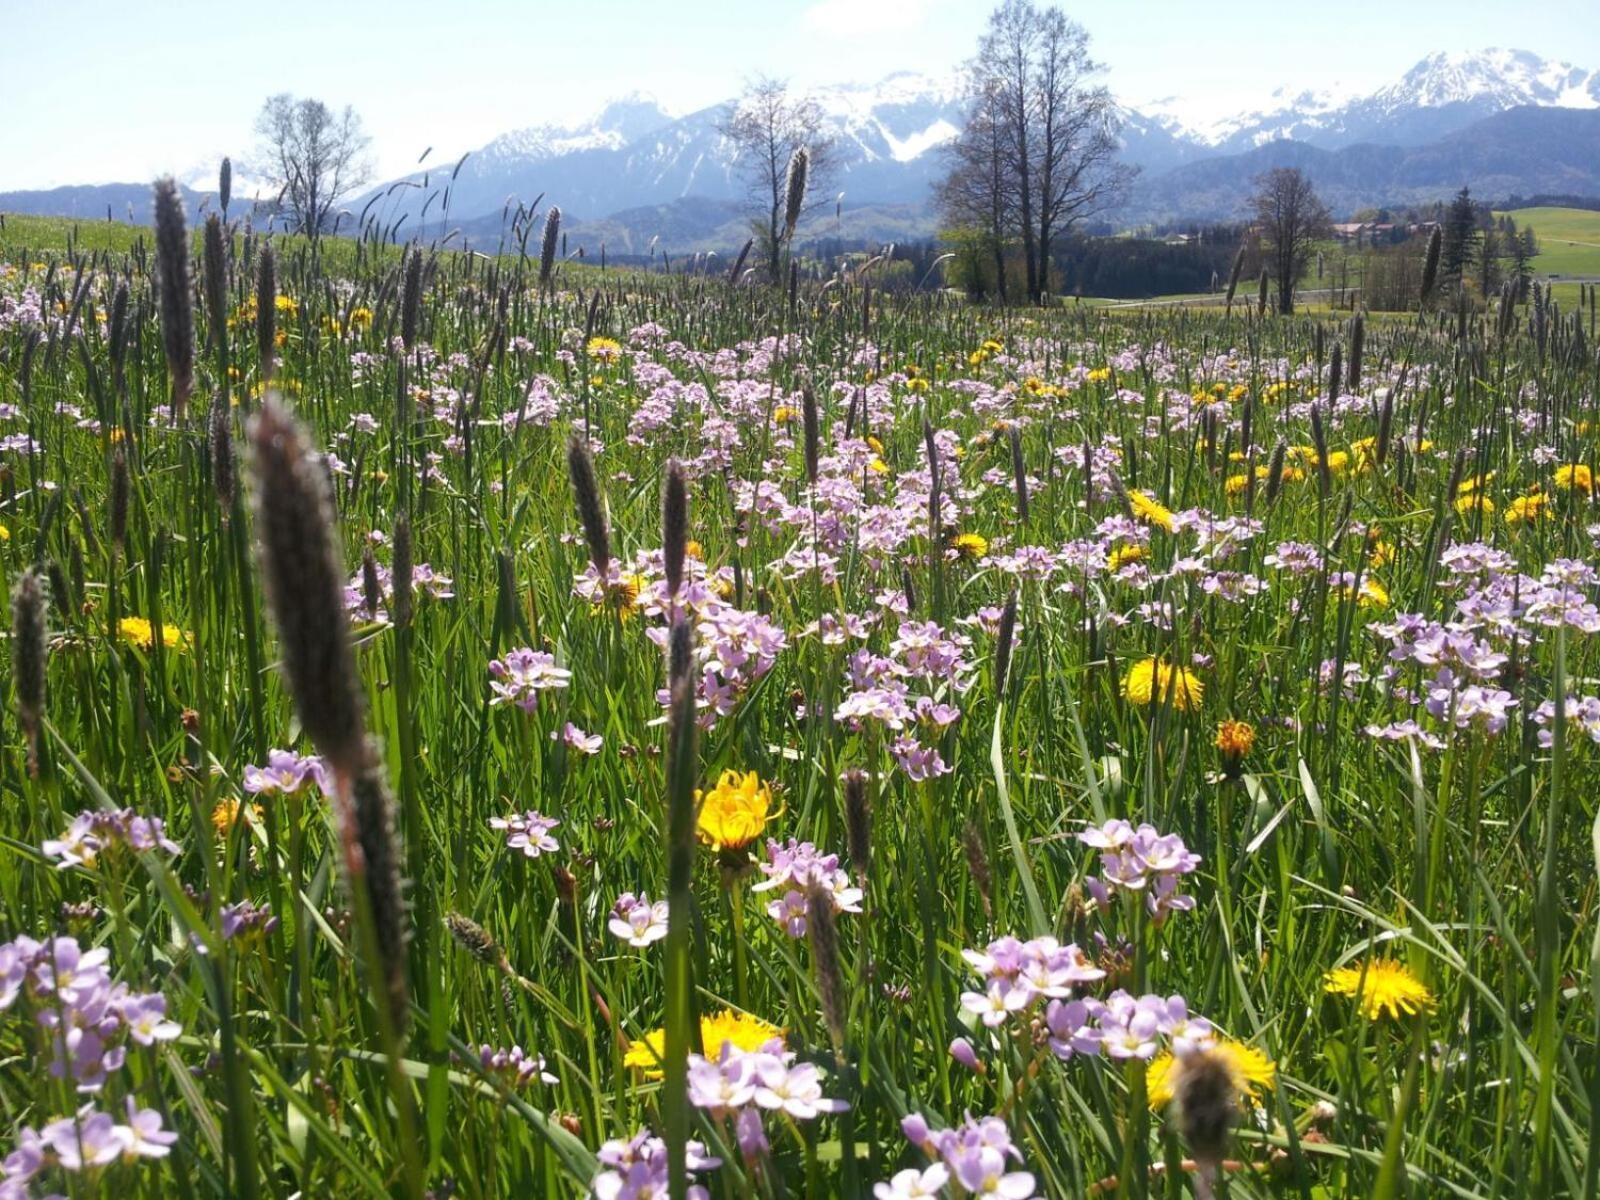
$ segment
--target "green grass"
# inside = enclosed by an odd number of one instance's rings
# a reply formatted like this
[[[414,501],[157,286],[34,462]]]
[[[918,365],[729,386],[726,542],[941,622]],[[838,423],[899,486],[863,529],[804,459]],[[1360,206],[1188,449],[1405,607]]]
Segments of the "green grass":
[[[1541,207],[1514,210],[1509,213],[1520,227],[1530,226],[1537,236],[1540,251],[1533,261],[1534,272],[1543,277],[1553,276],[1600,278],[1600,212],[1558,207]]]
[[[151,271],[114,250],[91,264],[76,313],[63,227],[8,222],[0,269],[0,578],[10,590],[36,565],[49,586],[37,771],[30,769],[26,621],[0,640],[0,937],[77,937],[133,992],[162,994],[180,1036],[130,1051],[93,1095],[50,1075],[53,999],[35,981],[0,1013],[0,1155],[88,1103],[120,1121],[130,1098],[179,1135],[170,1157],[46,1171],[33,1188],[79,1197],[585,1197],[608,1140],[687,1128],[725,1163],[705,1178],[716,1200],[855,1197],[925,1158],[901,1123],[999,1116],[1047,1200],[1197,1197],[1180,1110],[1154,1106],[1144,1060],[1051,1051],[1043,998],[989,1026],[962,999],[984,985],[961,952],[1010,936],[1074,943],[1106,974],[1074,994],[1172,996],[1275,1064],[1227,1142],[1232,1200],[1357,1196],[1594,1197],[1600,1142],[1599,740],[1576,720],[1543,747],[1541,706],[1557,698],[1581,719],[1600,690],[1593,497],[1569,482],[1600,455],[1600,397],[1563,324],[1545,345],[1416,317],[1369,322],[1357,399],[1325,403],[1332,347],[1349,336],[1344,315],[1276,319],[1187,308],[999,310],[839,283],[786,290],[696,278],[559,272],[543,289],[529,263],[445,254],[425,273],[409,350],[394,258],[282,248],[276,384],[320,457],[285,474],[316,493],[331,479],[340,573],[364,596],[363,557],[371,552],[377,611],[321,613],[313,629],[351,642],[354,678],[293,685],[262,584],[257,503],[280,528],[284,499],[253,477],[249,419],[263,402],[252,262],[238,242],[219,321],[197,312],[196,393],[177,422]],[[767,1020],[849,1114],[763,1117],[768,1150],[745,1159],[727,1117],[651,1077],[648,1035],[694,1006]],[[727,771],[754,772],[771,790],[764,836],[812,842],[865,897],[826,934],[794,938],[768,913],[763,842],[685,845],[690,806]],[[274,749],[338,751],[318,713],[353,686],[390,800],[354,810],[343,785],[247,798],[244,777]],[[662,481],[674,459],[687,471],[692,678],[708,688],[703,729],[664,727]],[[1076,834],[1113,816],[1181,837],[1198,864],[1152,847],[1194,905],[1151,917],[1144,889],[1091,898],[1110,866]],[[110,845],[66,868],[46,849],[83,813],[123,807],[164,821],[177,854]],[[1410,1014],[1371,1016],[1326,986],[1329,971],[1374,959],[1401,964],[1427,996]],[[568,446],[589,436],[613,571],[600,583],[574,500]],[[527,704],[497,703],[490,664],[526,646],[572,674]],[[613,935],[608,917],[622,893],[670,895],[672,936],[638,948]],[[402,626],[388,573],[402,521],[433,577]],[[365,876],[389,843],[376,813],[394,818],[406,905],[377,913]],[[533,809],[556,819],[556,847],[529,857],[489,822]],[[224,907],[268,906],[276,925],[224,940]],[[1139,688],[1154,659],[1193,671],[1182,693]],[[515,1047],[544,1057],[549,1083],[478,1053]],[[1216,744],[1225,718],[1251,723],[1254,743],[1235,761]],[[107,309],[121,280],[131,290],[125,338],[114,351]],[[866,845],[840,779],[865,771]],[[816,402],[817,486],[807,481],[807,397]],[[1387,740],[1367,731],[1410,719],[1429,740]],[[561,738],[568,723],[603,739],[592,757]],[[313,603],[302,562],[279,603]],[[1002,683],[998,613],[1017,618]],[[406,999],[406,1028],[392,1028],[384,983]],[[700,1050],[675,1022],[666,1057]],[[954,1038],[969,1040],[980,1071],[951,1056]],[[172,630],[146,644],[129,616]],[[385,957],[387,920],[408,942]]]

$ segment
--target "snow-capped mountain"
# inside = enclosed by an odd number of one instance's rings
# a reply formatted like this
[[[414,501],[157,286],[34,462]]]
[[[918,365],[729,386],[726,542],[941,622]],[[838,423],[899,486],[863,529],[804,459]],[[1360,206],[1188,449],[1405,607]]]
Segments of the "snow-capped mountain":
[[[407,177],[413,188],[387,184],[348,205],[354,212],[372,202],[372,212],[385,224],[421,210],[429,194],[449,181],[451,221],[504,211],[510,197],[528,204],[541,195],[574,217],[597,219],[622,210],[670,204],[691,197],[712,201],[733,201],[745,193],[732,145],[721,132],[734,100],[674,116],[647,97],[636,95],[611,103],[591,120],[572,126],[535,126],[504,134],[468,156],[451,180],[451,165]],[[846,193],[846,204],[924,204],[942,165],[938,150],[957,134],[966,114],[960,77],[897,73],[871,85],[844,85],[813,92],[833,147],[834,168],[828,186]],[[430,227],[443,215],[437,206],[427,214]]]
[[[1204,107],[1171,97],[1145,107],[1148,114],[1176,137],[1192,141],[1215,152],[1236,153],[1284,138],[1331,150],[1366,142],[1409,147],[1436,140],[1480,119],[1520,106],[1600,109],[1600,71],[1587,70],[1520,50],[1493,49],[1469,53],[1435,53],[1421,60],[1396,82],[1361,95],[1339,87],[1297,92],[1282,87],[1258,110],[1209,116],[1196,115]]]
[[[1430,54],[1395,81],[1375,90],[1282,88],[1257,105],[1244,104],[1215,87],[1194,97],[1121,106],[1123,157],[1143,170],[1126,207],[1113,217],[1124,223],[1237,215],[1255,173],[1274,165],[1304,165],[1338,210],[1436,197],[1465,184],[1490,198],[1541,192],[1600,195],[1600,156],[1590,156],[1593,130],[1600,129],[1600,72],[1517,50]],[[648,96],[634,94],[612,101],[587,121],[519,126],[461,158],[456,154],[347,200],[344,206],[408,237],[435,238],[458,226],[475,245],[500,241],[514,202],[560,205],[567,217],[566,230],[593,250],[602,239],[614,255],[641,251],[657,233],[672,238],[675,250],[737,248],[747,236],[745,182],[723,128],[734,100],[686,113],[672,112]],[[834,149],[834,168],[818,198],[843,191],[842,221],[831,203],[816,233],[863,243],[932,234],[932,186],[947,166],[942,150],[962,126],[968,109],[962,75],[901,72],[870,84],[848,84],[813,92]],[[143,183],[0,194],[0,210],[148,221],[149,184]],[[181,176],[198,205],[215,188],[217,155]],[[272,193],[235,157],[234,194],[238,201]]]

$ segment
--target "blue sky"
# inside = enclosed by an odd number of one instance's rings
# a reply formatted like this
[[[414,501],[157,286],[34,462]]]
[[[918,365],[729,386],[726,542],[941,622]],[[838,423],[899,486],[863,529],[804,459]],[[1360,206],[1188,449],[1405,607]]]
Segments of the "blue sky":
[[[511,127],[586,117],[610,98],[635,90],[654,94],[669,109],[686,111],[730,97],[753,73],[770,73],[804,85],[872,81],[896,70],[949,71],[969,55],[989,8],[987,0],[602,0],[324,0],[320,3],[220,5],[211,0],[0,0],[0,189],[148,178],[163,170],[183,171],[227,153],[247,160],[254,116],[266,94],[284,90],[355,104],[367,122],[380,178],[399,174],[430,144],[436,161],[453,158]],[[1340,4],[1299,5],[1279,0],[1115,0],[1062,6],[1088,28],[1112,89],[1130,102],[1182,96],[1198,118],[1261,103],[1277,86],[1371,88],[1387,82],[1429,52],[1511,45],[1588,68],[1600,67],[1600,0],[1544,0],[1527,6],[1484,0],[1342,0]]]

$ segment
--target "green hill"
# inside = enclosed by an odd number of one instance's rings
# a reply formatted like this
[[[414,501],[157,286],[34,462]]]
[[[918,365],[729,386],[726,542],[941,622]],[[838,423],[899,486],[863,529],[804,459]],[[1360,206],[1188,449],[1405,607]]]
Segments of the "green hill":
[[[1538,240],[1540,252],[1534,260],[1534,268],[1539,277],[1600,279],[1600,212],[1562,207],[1541,207],[1512,210],[1510,214],[1519,226],[1531,226]]]

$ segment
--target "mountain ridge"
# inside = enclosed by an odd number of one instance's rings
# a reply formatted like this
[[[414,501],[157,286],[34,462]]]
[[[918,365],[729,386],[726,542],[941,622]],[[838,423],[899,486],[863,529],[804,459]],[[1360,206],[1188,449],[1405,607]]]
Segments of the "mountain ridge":
[[[1264,107],[1218,120],[1185,120],[1172,101],[1150,107],[1119,105],[1124,157],[1143,171],[1115,218],[1122,225],[1238,216],[1253,175],[1268,166],[1307,164],[1334,211],[1437,197],[1464,184],[1487,196],[1544,191],[1600,193],[1600,163],[1586,166],[1591,116],[1600,121],[1600,73],[1518,49],[1428,54],[1397,79],[1370,91],[1279,89]],[[672,250],[737,248],[745,223],[730,216],[747,193],[722,126],[732,101],[677,114],[647,95],[632,93],[614,98],[586,120],[512,128],[464,156],[381,183],[345,202],[352,221],[365,216],[405,237],[441,238],[453,229],[493,243],[517,204],[561,205],[569,232],[631,248],[668,229],[687,239]],[[816,234],[884,240],[932,233],[931,187],[945,168],[941,148],[957,135],[967,108],[962,75],[900,71],[875,81],[814,90],[838,165],[817,205],[827,216],[807,224]],[[0,207],[95,219],[107,215],[148,221],[148,184],[128,184],[0,194]],[[191,205],[203,202],[205,171],[184,173]],[[1485,144],[1474,149],[1461,139],[1472,129]],[[1506,112],[1524,115],[1495,123]]]

